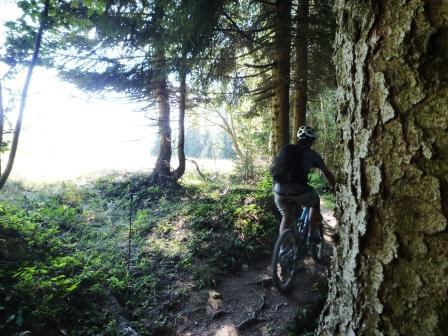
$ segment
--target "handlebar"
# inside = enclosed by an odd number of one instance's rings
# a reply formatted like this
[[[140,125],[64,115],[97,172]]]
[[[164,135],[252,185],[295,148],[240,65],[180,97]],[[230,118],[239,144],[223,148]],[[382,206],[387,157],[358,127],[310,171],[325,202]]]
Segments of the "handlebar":
[[[330,186],[325,186],[317,188],[314,189],[320,193],[325,193],[330,192],[334,193],[335,192],[334,188],[333,188]]]

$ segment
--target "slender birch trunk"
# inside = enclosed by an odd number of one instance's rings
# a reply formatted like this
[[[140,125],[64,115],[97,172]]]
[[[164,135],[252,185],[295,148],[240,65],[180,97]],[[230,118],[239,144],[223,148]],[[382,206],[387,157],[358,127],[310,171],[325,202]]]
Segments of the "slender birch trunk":
[[[18,116],[15,127],[7,164],[4,171],[0,174],[0,190],[4,186],[12,170],[18,146],[22,125],[28,91],[35,65],[36,66],[39,54],[43,33],[47,22],[50,5],[50,1],[46,0],[44,6],[40,19],[41,22],[36,36],[33,54],[30,62],[22,91]],[[3,132],[3,120],[4,116],[3,105],[2,107],[2,134]]]
[[[180,77],[179,114],[179,120],[178,124],[179,128],[178,135],[178,146],[177,150],[179,163],[178,167],[174,173],[174,177],[176,180],[182,177],[185,172],[186,164],[186,160],[184,148],[185,148],[185,122],[186,100],[186,81],[187,73],[185,68],[185,64],[183,64],[180,72]],[[185,58],[183,58],[183,63],[185,62]]]

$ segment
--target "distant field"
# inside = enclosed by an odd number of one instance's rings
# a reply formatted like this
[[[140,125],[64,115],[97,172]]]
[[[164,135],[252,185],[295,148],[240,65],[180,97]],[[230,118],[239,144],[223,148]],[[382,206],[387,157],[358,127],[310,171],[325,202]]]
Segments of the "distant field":
[[[60,160],[54,158],[37,157],[32,155],[24,156],[18,155],[10,179],[41,182],[51,182],[69,180],[89,179],[116,172],[124,173],[129,172],[152,172],[156,158],[151,156],[145,157],[132,157],[131,153],[115,157],[107,156],[102,158],[100,152],[97,157],[86,157],[82,159],[71,160],[67,155],[62,156]],[[229,160],[194,159],[200,167],[201,171],[211,173],[215,172],[224,173],[228,173],[232,171],[234,167],[234,163]],[[191,162],[187,161],[187,171],[196,171],[196,167]],[[173,169],[177,167],[177,160],[173,160],[172,165]]]

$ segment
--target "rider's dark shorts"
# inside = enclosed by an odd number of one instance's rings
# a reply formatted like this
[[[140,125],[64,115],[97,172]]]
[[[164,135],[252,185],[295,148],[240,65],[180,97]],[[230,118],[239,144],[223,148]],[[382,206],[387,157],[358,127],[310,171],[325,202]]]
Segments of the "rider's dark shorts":
[[[296,208],[300,205],[306,207],[312,207],[317,205],[321,202],[318,194],[314,189],[299,195],[280,195],[274,192],[274,200],[277,207],[282,216],[294,214],[296,213]]]

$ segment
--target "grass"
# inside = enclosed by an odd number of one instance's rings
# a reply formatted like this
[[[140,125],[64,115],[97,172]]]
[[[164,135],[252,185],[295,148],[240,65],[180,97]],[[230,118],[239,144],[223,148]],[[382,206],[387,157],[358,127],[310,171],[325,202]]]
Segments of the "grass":
[[[107,303],[114,297],[122,309],[121,315],[142,335],[168,335],[173,332],[172,325],[181,301],[192,289],[217,285],[225,273],[238,271],[242,263],[251,264],[270,253],[277,228],[268,178],[255,185],[246,185],[218,177],[210,183],[184,177],[180,183],[163,187],[147,184],[145,176],[136,174],[127,176],[113,175],[100,178],[82,186],[71,183],[31,186],[10,182],[0,196],[0,264],[0,334],[13,334],[28,331],[38,334],[54,334],[61,330],[70,335],[119,335],[121,331],[117,319],[117,312]],[[129,226],[130,218],[132,229],[130,233]]]
[[[162,186],[148,184],[144,175],[124,175],[115,174],[99,178],[83,185],[68,182],[56,184],[27,185],[10,181],[0,195],[0,324],[0,334],[16,334],[28,331],[38,334],[55,334],[62,330],[69,335],[121,335],[118,313],[141,335],[169,335],[174,333],[173,324],[182,301],[193,289],[216,286],[225,273],[238,272],[242,264],[250,264],[270,255],[278,227],[269,176],[265,176],[255,183],[243,183],[231,176],[215,176],[212,181],[205,182],[188,173],[178,184]],[[313,174],[310,183],[317,189],[325,185],[321,175]],[[328,207],[334,206],[333,196],[323,193],[322,198]],[[110,307],[111,297],[122,307],[119,313]]]

